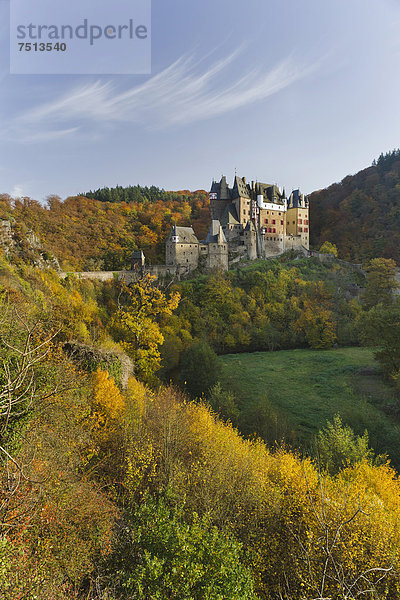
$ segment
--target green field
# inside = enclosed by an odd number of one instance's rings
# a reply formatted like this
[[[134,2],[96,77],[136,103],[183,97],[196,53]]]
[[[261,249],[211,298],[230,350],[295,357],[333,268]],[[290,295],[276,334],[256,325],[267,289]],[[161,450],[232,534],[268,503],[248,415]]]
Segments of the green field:
[[[358,433],[368,430],[371,444],[378,453],[388,453],[396,466],[400,466],[400,416],[397,409],[398,402],[391,387],[385,383],[370,348],[343,348],[324,351],[304,350],[228,355],[218,357],[221,368],[221,384],[235,394],[241,413],[240,427],[247,435],[257,430],[270,444],[275,439],[284,438],[303,448],[309,446],[314,435],[321,428],[337,413]]]

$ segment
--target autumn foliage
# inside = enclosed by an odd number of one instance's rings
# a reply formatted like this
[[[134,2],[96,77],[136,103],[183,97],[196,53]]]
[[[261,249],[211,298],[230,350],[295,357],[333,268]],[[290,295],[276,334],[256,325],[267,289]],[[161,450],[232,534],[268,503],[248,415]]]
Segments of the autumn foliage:
[[[332,465],[280,446],[270,449],[259,438],[243,438],[228,420],[236,413],[233,399],[223,405],[221,388],[210,380],[213,409],[200,397],[194,402],[178,389],[161,383],[157,376],[160,359],[168,363],[171,374],[186,362],[187,374],[196,371],[196,362],[215,359],[209,345],[219,352],[304,346],[327,347],[335,343],[337,323],[347,315],[378,315],[383,303],[359,305],[353,297],[336,295],[332,283],[344,280],[343,271],[331,269],[324,282],[313,261],[302,267],[273,262],[271,268],[256,267],[187,281],[162,290],[148,277],[128,286],[81,281],[72,276],[61,281],[54,272],[38,270],[21,263],[17,268],[0,256],[0,409],[0,600],[87,600],[165,600],[286,600],[335,599],[400,600],[400,482],[389,463],[374,464],[367,448],[349,434],[348,438],[358,452],[347,453]],[[85,356],[79,361],[65,350],[75,343]],[[48,209],[20,205],[30,216]],[[388,352],[399,351],[387,334]],[[131,365],[131,376],[122,377],[122,366]],[[213,410],[225,410],[225,423]],[[54,198],[52,210],[62,210]],[[202,396],[201,384],[192,393]],[[398,303],[393,299],[393,317]]]
[[[47,207],[29,198],[13,200],[4,194],[0,199],[0,218],[12,218],[37,234],[46,249],[58,257],[62,268],[69,271],[116,270],[130,267],[130,258],[133,250],[143,249],[149,264],[164,263],[166,237],[175,221],[178,225],[192,225],[200,239],[205,238],[209,222],[209,204],[208,195],[204,192],[164,192],[154,187],[155,192],[151,194],[139,193],[120,202],[99,200],[92,197],[71,197],[63,201],[56,197],[48,197]]]

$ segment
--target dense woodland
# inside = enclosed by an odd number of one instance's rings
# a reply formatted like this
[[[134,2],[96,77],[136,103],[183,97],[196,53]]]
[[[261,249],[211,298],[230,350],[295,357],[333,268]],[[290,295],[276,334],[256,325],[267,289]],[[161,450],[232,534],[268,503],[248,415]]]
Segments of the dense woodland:
[[[313,193],[310,197],[310,236],[311,244],[318,249],[325,240],[335,241],[342,259],[358,262],[364,262],[379,256],[395,259],[400,264],[400,150],[395,150],[379,157],[372,166],[354,175],[345,177],[342,181],[322,190]]]
[[[396,262],[378,255],[366,262],[364,273],[334,260],[326,264],[289,253],[275,260],[255,262],[226,273],[215,273],[160,285],[147,275],[127,287],[115,280],[104,283],[77,279],[73,274],[62,280],[53,269],[39,269],[26,233],[32,228],[66,268],[115,267],[147,240],[156,260],[161,249],[163,228],[177,218],[204,230],[209,219],[205,193],[176,195],[154,189],[133,188],[121,203],[119,194],[93,192],[93,198],[50,199],[46,209],[28,199],[14,202],[3,196],[0,216],[12,219],[15,245],[0,255],[0,600],[325,600],[400,600],[400,482],[389,458],[370,446],[368,432],[356,434],[338,414],[304,446],[295,445],[289,436],[264,436],[270,415],[260,407],[246,413],[219,376],[217,354],[311,348],[319,352],[339,346],[369,345],[374,351],[379,374],[400,401],[400,301],[396,291]],[[400,420],[397,404],[392,417]]]
[[[174,222],[180,225],[192,225],[200,239],[205,238],[209,225],[209,204],[208,195],[204,192],[165,192],[156,188],[136,188],[130,188],[136,192],[130,195],[122,202],[117,201],[109,189],[96,192],[87,197],[72,197],[62,201],[57,197],[49,197],[46,207],[29,198],[13,200],[6,195],[0,196],[0,218],[14,218],[25,234],[29,228],[38,235],[45,248],[57,256],[63,269],[75,271],[84,270],[116,270],[130,267],[130,259],[132,251],[142,248],[149,264],[164,262],[165,248],[165,240]],[[122,192],[118,198],[126,197]]]
[[[392,296],[394,263],[380,260],[371,263],[360,299],[350,295],[351,283],[342,296],[333,294],[337,280],[346,277],[336,269],[289,259],[223,275],[214,275],[160,290],[148,277],[126,288],[115,282],[78,281],[73,276],[61,281],[55,272],[34,268],[19,255],[15,259],[0,257],[1,338],[0,399],[0,462],[2,483],[0,501],[0,599],[128,599],[254,599],[400,598],[400,483],[385,457],[376,458],[366,436],[356,436],[337,416],[315,439],[315,456],[297,453],[287,444],[269,448],[256,435],[256,421],[247,420],[247,437],[242,437],[230,422],[239,416],[234,401],[217,381],[214,351],[297,346],[330,347],[341,335],[360,340],[365,334],[383,347],[377,357],[394,385],[400,372],[399,325],[400,304]],[[172,369],[183,391],[161,381]],[[336,327],[345,314],[349,315],[348,332]],[[178,348],[175,366],[164,346]],[[128,379],[122,376],[126,355],[132,367]],[[73,343],[82,349],[79,356],[66,351]]]

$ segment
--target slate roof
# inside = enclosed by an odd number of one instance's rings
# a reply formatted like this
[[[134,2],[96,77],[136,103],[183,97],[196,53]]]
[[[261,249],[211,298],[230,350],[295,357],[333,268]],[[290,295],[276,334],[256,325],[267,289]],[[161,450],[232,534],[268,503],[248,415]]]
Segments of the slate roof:
[[[221,221],[224,226],[227,225],[238,225],[240,224],[237,213],[236,208],[234,204],[232,204],[227,206],[225,210],[222,218]]]
[[[197,238],[192,227],[184,227],[174,226],[171,232],[171,236],[178,236],[179,242],[177,243],[197,244],[199,243]]]
[[[288,208],[295,208],[302,207],[307,208],[308,206],[309,200],[308,202],[308,197],[303,194],[301,194],[299,189],[295,189],[297,190],[293,190],[290,196],[288,203]]]
[[[277,185],[272,184],[268,184],[260,182],[256,182],[256,191],[257,195],[263,195],[265,200],[265,201],[274,203],[279,204],[283,204],[284,193],[281,193]]]
[[[246,225],[245,230],[246,231],[256,231],[253,221],[249,220]]]
[[[217,199],[220,200],[230,200],[231,198],[231,191],[226,180],[226,176],[223,176],[220,182],[217,182],[213,181],[210,193],[216,193],[217,195]]]
[[[226,243],[226,239],[221,226],[220,221],[216,220],[212,220],[211,224],[206,240],[207,244],[211,243],[215,243],[220,244]]]
[[[233,198],[242,197],[250,199],[250,197],[248,187],[244,179],[240,177],[236,176],[235,176],[233,188],[232,193]]]

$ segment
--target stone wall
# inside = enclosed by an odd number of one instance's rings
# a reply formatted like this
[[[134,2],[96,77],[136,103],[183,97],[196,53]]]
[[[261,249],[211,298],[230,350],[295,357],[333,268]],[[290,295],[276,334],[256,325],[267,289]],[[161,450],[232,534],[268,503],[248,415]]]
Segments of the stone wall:
[[[228,252],[225,244],[222,245],[211,243],[208,246],[208,252],[206,262],[206,270],[219,270],[228,271]]]
[[[103,282],[113,280],[123,281],[127,284],[137,281],[140,276],[137,271],[94,271],[92,272],[60,272],[59,275],[61,278],[65,278],[69,276],[74,276],[80,279],[84,279],[101,281]],[[191,271],[190,269],[183,267],[175,267],[164,265],[153,265],[144,267],[143,274],[148,274],[153,276],[157,279],[171,278],[175,277],[179,279],[188,275]]]
[[[74,276],[80,279],[84,279],[104,281],[115,279],[120,279],[122,274],[125,272],[121,271],[115,271],[117,272],[109,271],[95,271],[93,272],[60,272],[60,278],[65,278],[69,276]],[[126,273],[131,273],[130,271]]]
[[[284,249],[283,248],[283,242],[265,239],[263,240],[262,241],[262,247],[264,254],[266,257],[278,255],[282,253],[283,253]]]
[[[178,243],[168,240],[166,244],[166,260],[168,268],[179,266],[192,271],[198,267],[199,255],[199,244],[191,243]]]

